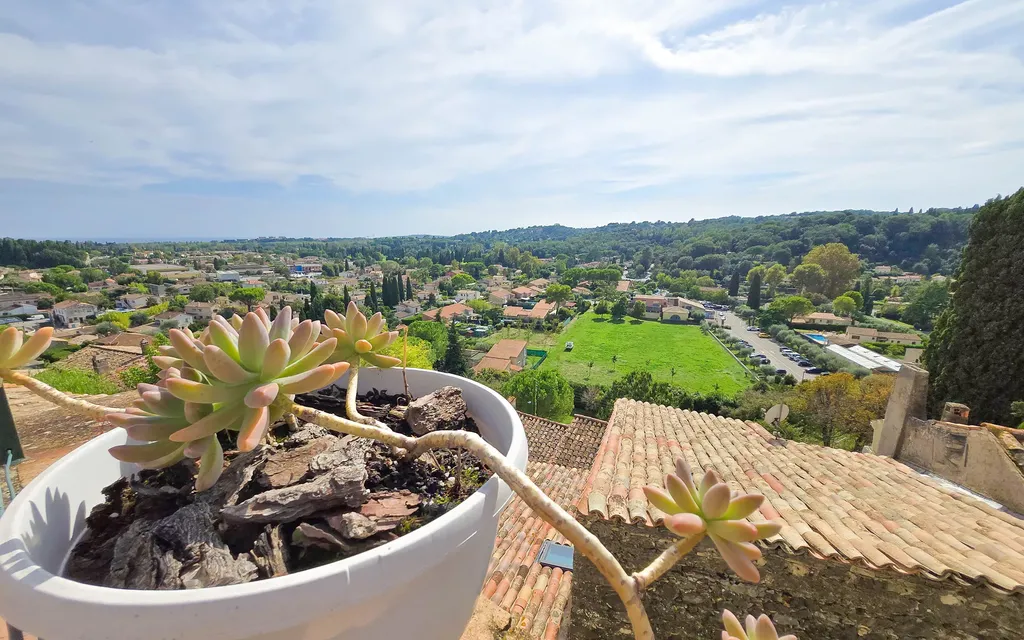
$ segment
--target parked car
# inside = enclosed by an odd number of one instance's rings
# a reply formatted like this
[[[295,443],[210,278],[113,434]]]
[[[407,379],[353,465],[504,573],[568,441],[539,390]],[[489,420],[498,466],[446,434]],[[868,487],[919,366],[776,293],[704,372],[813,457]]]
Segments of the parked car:
[[[776,374],[782,376],[787,375],[788,371],[784,369],[780,368],[781,369],[776,369]]]
[[[816,374],[822,374],[827,372],[823,369],[818,367],[814,367],[806,370],[807,373]]]
[[[747,331],[754,332],[760,331],[759,330],[759,328],[755,326],[749,326],[751,327],[747,327]]]
[[[758,337],[763,338],[771,339],[771,335],[769,333],[765,332],[759,332]]]
[[[803,368],[813,368],[814,366],[815,365],[811,362],[806,360],[801,360],[797,362],[798,366],[799,366]]]
[[[574,347],[574,341],[570,341],[565,344],[565,351],[572,351]]]

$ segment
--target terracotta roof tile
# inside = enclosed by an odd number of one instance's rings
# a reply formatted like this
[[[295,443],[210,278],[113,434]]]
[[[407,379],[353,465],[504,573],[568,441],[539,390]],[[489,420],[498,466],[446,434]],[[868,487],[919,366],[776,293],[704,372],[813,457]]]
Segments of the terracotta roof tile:
[[[593,463],[609,423],[585,416],[576,415],[568,426],[564,424],[520,412],[520,417],[524,425],[529,446],[529,457],[531,461],[552,463],[562,466],[589,470]]]
[[[580,511],[626,522],[660,524],[664,515],[645,501],[641,488],[648,484],[661,486],[677,455],[685,457],[698,474],[710,465],[735,491],[762,493],[767,499],[752,519],[778,519],[784,526],[779,534],[766,542],[787,550],[879,568],[918,573],[934,579],[951,577],[983,582],[997,589],[1024,592],[1024,520],[943,485],[890,458],[776,439],[755,423],[622,399],[617,402],[577,506]]]
[[[553,528],[535,515],[519,497],[515,497],[501,514],[493,553],[482,595],[511,614],[513,627],[525,633],[530,638],[553,639],[557,637],[568,604],[573,572],[564,572],[558,568],[543,567],[535,561],[542,543],[547,540],[565,544],[566,540]],[[527,473],[546,494],[564,507],[571,505],[578,497],[585,483],[587,473],[582,469],[565,467],[543,462],[528,462]]]

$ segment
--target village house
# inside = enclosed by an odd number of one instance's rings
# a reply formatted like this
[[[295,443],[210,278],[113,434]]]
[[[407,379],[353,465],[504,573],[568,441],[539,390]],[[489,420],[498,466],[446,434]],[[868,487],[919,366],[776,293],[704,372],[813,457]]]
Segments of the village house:
[[[472,369],[478,373],[485,369],[500,371],[510,371],[514,372],[521,371],[526,365],[526,356],[527,342],[522,340],[514,340],[502,339],[492,346],[488,352]]]
[[[422,305],[416,301],[401,301],[395,308],[395,316],[400,319],[403,319],[418,314],[422,311]]]
[[[111,278],[87,283],[87,290],[91,293],[106,291],[117,288],[117,281]]]
[[[147,289],[149,290],[150,294],[156,297],[162,297],[166,295],[167,291],[168,285],[164,284],[151,284],[153,283],[147,285]]]
[[[96,317],[99,310],[97,306],[90,303],[73,300],[66,300],[55,304],[51,310],[51,316],[55,327],[72,328],[76,328],[82,326],[88,319]]]
[[[536,294],[536,290],[530,287],[522,286],[513,289],[511,293],[519,300],[525,300],[531,298]]]
[[[467,289],[460,289],[455,293],[454,299],[456,302],[463,303],[472,300],[476,300],[480,298],[480,292],[475,290]]]
[[[190,302],[184,307],[184,312],[198,322],[208,322],[212,319],[215,310],[213,304],[208,302]]]
[[[213,280],[220,282],[238,282],[240,279],[240,274],[236,271],[230,270],[228,271],[218,271],[213,274]]]
[[[171,322],[179,329],[188,327],[192,322],[192,317],[182,311],[167,311],[156,315],[153,319],[157,324],[161,326],[166,322]]]
[[[660,319],[664,309],[672,309],[675,315],[679,315],[679,309],[686,312],[685,317],[689,317],[690,311],[706,312],[705,307],[700,303],[689,299],[676,296],[642,295],[635,295],[634,302],[639,301],[645,305],[645,318],[650,319]]]
[[[816,325],[839,326],[845,327],[851,323],[850,319],[837,316],[833,313],[815,312],[804,316],[798,316],[793,318],[790,325]]]
[[[620,280],[616,285],[616,291],[622,293],[628,292],[631,283],[627,280]]]
[[[493,305],[498,306],[504,306],[515,297],[510,291],[500,288],[488,292],[488,302]]]
[[[506,320],[512,320],[522,324],[541,324],[549,315],[555,311],[555,304],[544,301],[536,303],[533,308],[529,309],[523,307],[513,306],[506,306],[503,311],[503,315]]]
[[[434,309],[423,312],[424,319],[431,320],[435,320],[440,312],[441,321],[449,322],[454,318],[460,320],[465,320],[474,315],[473,309],[460,303],[455,303],[439,308],[441,309]]]
[[[871,342],[892,343],[906,345],[920,344],[922,340],[919,335],[911,333],[885,332],[869,327],[855,327],[851,326],[846,328],[846,338],[855,342]]]
[[[116,305],[117,309],[127,311],[140,309],[146,307],[151,295],[135,293],[133,294],[127,294],[118,299]]]
[[[28,302],[12,302],[0,302],[0,317],[13,317],[27,315],[33,315],[38,313],[38,308],[34,303]]]
[[[551,284],[550,280],[543,278],[538,278],[529,282],[529,286],[539,290],[544,290]]]

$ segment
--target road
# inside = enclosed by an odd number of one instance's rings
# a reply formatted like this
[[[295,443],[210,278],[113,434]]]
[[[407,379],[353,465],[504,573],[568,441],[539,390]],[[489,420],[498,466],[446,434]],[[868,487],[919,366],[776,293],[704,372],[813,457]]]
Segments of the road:
[[[808,373],[798,365],[781,354],[780,345],[768,338],[760,338],[756,332],[746,330],[747,324],[743,319],[731,312],[726,312],[725,324],[731,327],[730,334],[751,344],[756,353],[766,355],[770,360],[771,365],[777,369],[782,368],[795,377],[797,381],[810,380],[818,376]]]

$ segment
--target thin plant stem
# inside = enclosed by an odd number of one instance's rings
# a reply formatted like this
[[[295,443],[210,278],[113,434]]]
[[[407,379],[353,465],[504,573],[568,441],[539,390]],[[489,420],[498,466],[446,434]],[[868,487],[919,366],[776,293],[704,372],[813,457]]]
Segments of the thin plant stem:
[[[348,385],[346,391],[346,413],[354,420],[366,424],[372,425],[376,422],[373,418],[360,414],[357,408],[358,376],[360,368],[359,359],[351,364],[349,371]]]
[[[677,540],[645,568],[632,576],[635,581],[637,590],[642,593],[645,589],[658,579],[682,558],[695,548],[705,536],[704,532]]]
[[[108,415],[115,413],[123,413],[125,409],[106,407],[91,403],[85,400],[74,398],[28,375],[10,370],[0,370],[0,379],[10,383],[22,386],[39,396],[58,406],[83,414],[100,421],[104,421]]]
[[[531,509],[563,535],[591,561],[616,592],[625,607],[637,640],[654,640],[654,634],[634,577],[627,574],[618,561],[599,540],[571,515],[549,497],[527,476],[509,462],[507,458],[477,434],[464,431],[438,430],[419,437],[407,436],[292,403],[285,408],[304,420],[335,431],[380,441],[398,448],[406,449],[412,459],[432,450],[442,448],[456,448],[468,451],[508,484],[512,489]]]

